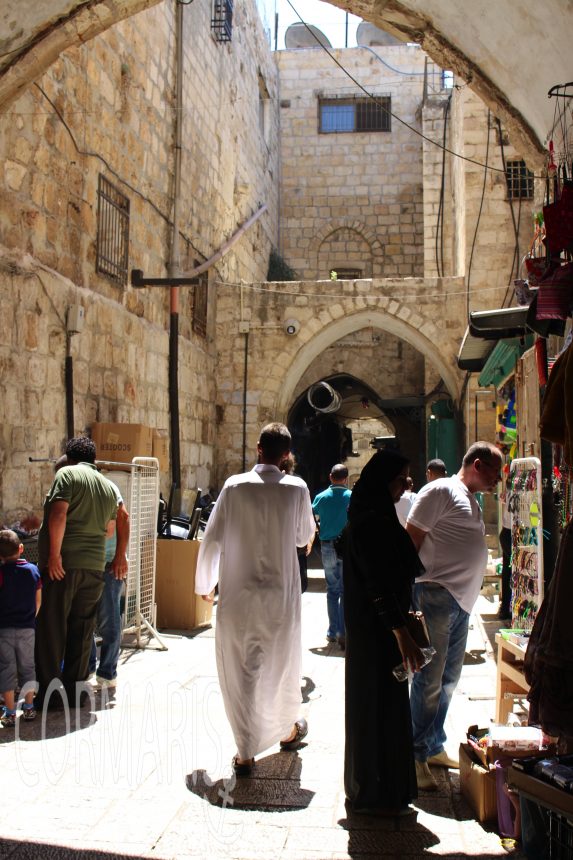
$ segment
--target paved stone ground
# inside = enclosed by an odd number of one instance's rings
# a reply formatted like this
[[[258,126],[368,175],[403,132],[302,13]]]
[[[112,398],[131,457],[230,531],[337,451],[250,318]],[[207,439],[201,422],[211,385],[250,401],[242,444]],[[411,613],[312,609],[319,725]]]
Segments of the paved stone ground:
[[[309,591],[303,596],[303,713],[309,721],[308,743],[297,753],[267,752],[257,763],[254,778],[237,781],[229,774],[234,745],[224,714],[215,671],[213,630],[208,628],[194,637],[171,635],[165,639],[168,651],[160,651],[153,642],[144,650],[123,649],[119,668],[120,682],[115,695],[95,694],[89,707],[67,712],[50,712],[46,719],[0,730],[0,754],[2,783],[0,859],[145,857],[267,860],[332,860],[439,856],[495,858],[507,854],[495,832],[478,824],[460,794],[458,773],[440,771],[440,792],[422,794],[416,804],[417,816],[399,822],[347,816],[342,785],[343,744],[343,652],[325,642],[326,606],[321,570],[312,570]],[[495,670],[489,638],[497,628],[495,603],[481,597],[474,615],[463,676],[451,708],[448,730],[452,754],[471,723],[485,725],[494,714]]]

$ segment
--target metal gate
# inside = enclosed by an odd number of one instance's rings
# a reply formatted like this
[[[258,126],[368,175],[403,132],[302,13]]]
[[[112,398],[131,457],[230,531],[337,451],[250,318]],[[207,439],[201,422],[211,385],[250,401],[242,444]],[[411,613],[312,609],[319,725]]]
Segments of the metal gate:
[[[131,464],[124,464],[130,468],[129,473],[113,472],[107,473],[107,477],[118,486],[126,504],[130,518],[130,536],[128,552],[129,560],[125,602],[124,631],[135,633],[136,638],[135,647],[139,648],[144,647],[141,636],[144,630],[156,639],[163,650],[168,649],[155,629],[156,618],[155,587],[157,522],[159,501],[159,464],[156,458],[135,457]]]

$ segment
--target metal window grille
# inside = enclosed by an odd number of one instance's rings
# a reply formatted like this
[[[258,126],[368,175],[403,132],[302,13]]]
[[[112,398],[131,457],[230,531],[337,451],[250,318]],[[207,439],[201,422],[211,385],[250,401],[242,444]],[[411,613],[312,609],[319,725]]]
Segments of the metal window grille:
[[[211,23],[211,29],[217,42],[230,42],[232,38],[233,14],[233,0],[214,0],[213,9],[213,15]]]
[[[372,99],[361,99],[356,102],[356,131],[391,131],[391,117],[390,113],[391,99],[388,97],[377,97],[376,100]]]
[[[208,294],[208,273],[205,272],[197,278],[192,289],[192,330],[198,334],[205,336],[207,332]],[[200,262],[196,261],[194,265],[198,266]]]
[[[534,186],[533,185],[533,173],[527,169],[525,162],[522,160],[508,160],[506,163],[506,177],[509,199],[529,199],[533,197]]]
[[[130,207],[130,200],[100,174],[98,180],[97,232],[96,243],[96,271],[104,275],[116,283],[125,286],[128,280],[129,231]]]
[[[387,132],[391,131],[391,98],[386,96],[379,96],[369,99],[322,99],[319,103],[319,129],[321,133],[345,132]]]

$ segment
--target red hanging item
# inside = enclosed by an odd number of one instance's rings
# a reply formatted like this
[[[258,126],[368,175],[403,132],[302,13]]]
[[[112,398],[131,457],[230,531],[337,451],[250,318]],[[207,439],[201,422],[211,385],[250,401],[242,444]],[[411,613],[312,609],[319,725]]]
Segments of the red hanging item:
[[[559,266],[554,270],[545,274],[539,282],[537,299],[536,320],[552,319],[566,320],[570,313],[573,290],[573,263],[569,262]]]
[[[573,250],[573,185],[568,182],[563,187],[559,199],[543,207],[543,212],[546,236],[544,240],[547,248],[550,253],[560,252],[566,250]]]

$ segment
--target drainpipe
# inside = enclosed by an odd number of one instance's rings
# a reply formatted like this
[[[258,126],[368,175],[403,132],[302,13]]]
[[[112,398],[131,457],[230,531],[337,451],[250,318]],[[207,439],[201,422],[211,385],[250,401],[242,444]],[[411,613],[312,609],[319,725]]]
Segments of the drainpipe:
[[[243,424],[242,431],[242,472],[246,472],[246,447],[247,425],[247,401],[248,379],[248,361],[249,339],[249,333],[248,331],[244,333],[244,361],[243,384],[243,396],[242,413]]]
[[[170,278],[176,277],[179,269],[179,228],[181,185],[182,123],[183,35],[183,5],[179,3],[176,6],[176,45],[175,118],[175,135],[172,216],[173,221],[168,273]],[[169,348],[169,397],[172,482],[179,489],[181,485],[179,401],[178,376],[179,354],[178,356],[179,287],[171,285],[170,290],[170,325]]]
[[[73,358],[71,352],[71,334],[67,331],[66,336],[65,378],[66,415],[67,438],[70,439],[75,436],[74,427],[75,423],[74,418],[74,392],[73,369]]]

